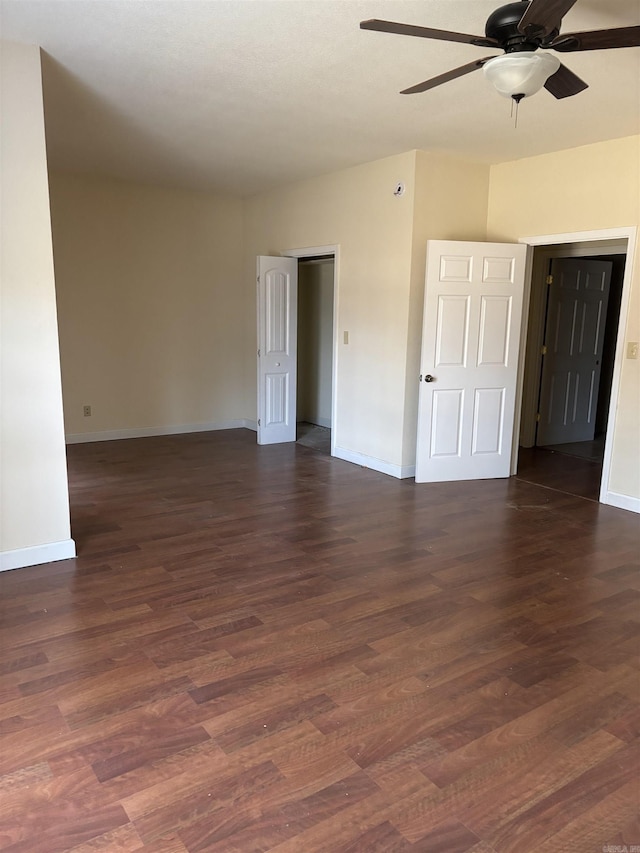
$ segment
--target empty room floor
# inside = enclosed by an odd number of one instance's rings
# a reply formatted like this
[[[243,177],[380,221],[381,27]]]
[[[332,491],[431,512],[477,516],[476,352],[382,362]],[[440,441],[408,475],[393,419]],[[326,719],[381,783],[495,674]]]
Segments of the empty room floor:
[[[640,844],[637,768],[640,725],[638,516],[516,479],[415,486],[296,445],[257,447],[254,433],[241,430],[69,446],[72,528],[79,558],[0,575],[2,657],[0,679],[0,851],[34,853],[249,851],[479,853],[601,851],[604,845]]]
[[[572,454],[559,449],[564,446],[560,445],[555,448],[543,447],[519,448],[517,475],[518,479],[534,484],[597,502],[599,498],[602,478],[602,461]]]

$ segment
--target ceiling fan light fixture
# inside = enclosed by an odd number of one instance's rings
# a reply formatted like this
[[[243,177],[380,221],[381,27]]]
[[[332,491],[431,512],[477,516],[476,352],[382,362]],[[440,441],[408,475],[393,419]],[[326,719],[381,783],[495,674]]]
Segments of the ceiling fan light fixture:
[[[523,97],[528,97],[538,92],[546,82],[559,68],[561,64],[559,59],[554,55],[547,53],[539,53],[532,51],[517,51],[493,58],[484,64],[483,73],[501,96],[519,99]]]

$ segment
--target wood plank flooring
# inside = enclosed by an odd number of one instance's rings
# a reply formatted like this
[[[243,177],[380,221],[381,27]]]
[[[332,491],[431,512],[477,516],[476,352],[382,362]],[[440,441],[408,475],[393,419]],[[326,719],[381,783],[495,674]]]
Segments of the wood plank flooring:
[[[527,482],[544,486],[595,501],[599,500],[602,472],[602,462],[571,455],[548,448],[531,447],[533,448],[520,448],[518,463],[518,478]]]
[[[256,447],[254,433],[236,431],[70,446],[69,455],[73,528],[79,559],[5,573],[1,576],[0,755],[0,850],[25,853],[194,853],[198,851],[304,853],[406,853],[546,853],[599,851],[640,845],[638,754],[640,731],[640,527],[638,516],[516,479],[427,486],[393,479],[298,446]]]

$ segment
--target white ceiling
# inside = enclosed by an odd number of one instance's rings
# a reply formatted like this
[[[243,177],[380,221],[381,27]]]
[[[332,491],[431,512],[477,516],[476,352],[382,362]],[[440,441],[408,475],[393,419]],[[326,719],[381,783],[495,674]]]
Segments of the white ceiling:
[[[58,168],[102,173],[145,182],[246,194],[305,177],[325,173],[412,149],[440,150],[486,162],[499,162],[640,132],[640,48],[563,55],[561,60],[590,84],[589,90],[560,102],[544,91],[521,104],[517,130],[510,118],[510,102],[495,93],[479,71],[422,94],[401,97],[399,90],[449,69],[493,53],[490,49],[359,30],[359,20],[374,17],[479,34],[498,0],[202,0],[0,0],[2,38],[43,47],[47,132],[51,164]],[[580,0],[564,18],[563,32],[640,24],[640,0]]]

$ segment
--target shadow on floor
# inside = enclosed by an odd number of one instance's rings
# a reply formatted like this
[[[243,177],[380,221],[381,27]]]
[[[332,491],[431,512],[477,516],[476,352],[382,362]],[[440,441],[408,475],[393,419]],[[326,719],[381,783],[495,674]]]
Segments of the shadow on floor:
[[[590,441],[585,441],[544,446],[542,449],[549,450],[568,455],[602,463],[604,456],[604,448],[605,436],[601,435]]]
[[[306,422],[299,422],[297,425],[297,444],[310,448],[327,455],[331,455],[331,429]]]
[[[520,448],[518,462],[517,478],[523,481],[546,487],[572,495],[598,501],[602,476],[602,460],[570,454],[564,451],[564,445],[559,445],[563,451],[546,447]]]

